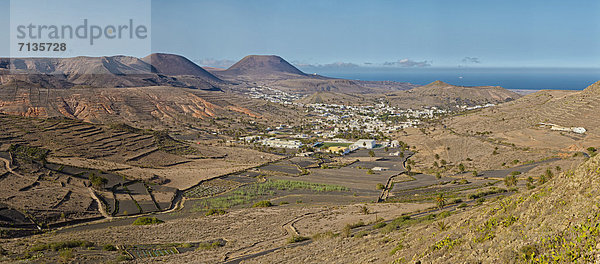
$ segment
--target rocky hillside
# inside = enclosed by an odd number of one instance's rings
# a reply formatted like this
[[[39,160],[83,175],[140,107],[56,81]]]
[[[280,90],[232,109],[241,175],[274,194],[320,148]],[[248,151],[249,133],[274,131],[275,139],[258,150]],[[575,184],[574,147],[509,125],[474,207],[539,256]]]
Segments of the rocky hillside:
[[[23,116],[36,117],[67,117],[94,123],[106,123],[125,122],[136,127],[149,128],[180,128],[188,125],[218,129],[212,122],[213,119],[244,118],[265,122],[279,122],[278,116],[294,117],[294,112],[281,106],[261,100],[245,98],[221,92],[163,86],[122,88],[91,88],[47,89],[25,85],[8,84],[0,87],[0,113]]]

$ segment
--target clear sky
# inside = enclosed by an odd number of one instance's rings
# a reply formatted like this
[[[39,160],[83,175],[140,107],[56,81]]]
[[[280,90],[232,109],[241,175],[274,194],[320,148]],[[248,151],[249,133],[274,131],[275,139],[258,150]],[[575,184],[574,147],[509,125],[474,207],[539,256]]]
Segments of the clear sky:
[[[337,62],[339,67],[354,66],[383,65],[403,67],[455,67],[459,65],[476,67],[600,67],[600,0],[502,0],[398,0],[394,1],[374,0],[369,1],[349,0],[217,0],[213,1],[193,0],[153,0],[152,5],[152,51],[157,52],[177,53],[197,61],[216,60],[211,64],[228,63],[249,54],[277,54],[297,64],[325,65]],[[8,45],[8,25],[0,30],[0,55],[5,56]],[[7,12],[9,0],[0,0],[0,12]],[[0,23],[9,25],[6,14],[0,13]]]

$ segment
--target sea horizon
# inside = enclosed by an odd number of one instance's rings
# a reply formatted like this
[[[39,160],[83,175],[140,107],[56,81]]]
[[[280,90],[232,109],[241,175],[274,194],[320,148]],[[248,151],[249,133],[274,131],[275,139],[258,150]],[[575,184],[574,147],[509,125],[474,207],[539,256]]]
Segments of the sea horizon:
[[[314,73],[329,77],[368,81],[389,81],[406,82],[418,85],[425,85],[438,80],[454,85],[463,86],[499,86],[511,90],[582,90],[600,80],[600,68],[474,68],[461,67],[447,68],[377,68],[373,67],[339,68],[313,67],[300,69],[310,74]]]

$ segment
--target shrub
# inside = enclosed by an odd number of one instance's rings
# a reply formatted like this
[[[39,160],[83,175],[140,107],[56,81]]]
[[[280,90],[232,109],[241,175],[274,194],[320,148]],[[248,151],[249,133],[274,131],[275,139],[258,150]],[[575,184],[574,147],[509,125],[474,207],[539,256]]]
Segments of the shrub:
[[[40,244],[36,245],[29,250],[33,252],[48,250],[58,251],[64,249],[80,247],[85,248],[93,247],[95,245],[91,242],[87,241],[64,241],[60,242],[56,242],[44,244]]]
[[[372,169],[368,169],[367,172],[367,174],[374,174],[374,171]]]
[[[271,201],[265,200],[257,202],[251,207],[257,208],[258,207],[270,207],[274,205],[270,202]]]
[[[287,242],[291,244],[294,243],[296,243],[308,240],[311,238],[300,236],[292,236],[288,238]]]
[[[453,199],[450,203],[452,204],[456,204],[461,203],[464,201],[460,198],[455,198],[457,199]]]
[[[378,222],[380,223],[376,223],[373,227],[376,229],[379,229],[384,227],[388,224],[384,222]]]
[[[377,190],[381,190],[385,189],[385,186],[383,184],[379,183],[377,183],[376,188]]]
[[[402,243],[402,242],[399,243],[395,246],[397,247],[395,247],[391,250],[389,254],[391,255],[395,255],[397,251],[402,250],[404,247]]]
[[[59,255],[63,260],[67,261],[73,258],[74,258],[73,250],[71,248],[67,248],[65,249],[61,249],[59,253]]]
[[[198,246],[197,250],[209,250],[224,246],[224,243],[220,241],[214,241],[216,242],[208,243],[209,242],[204,243],[200,243]]]
[[[485,198],[480,198],[476,200],[476,203],[479,205],[483,204],[485,202]]]
[[[161,220],[156,218],[157,217],[138,217],[133,223],[133,225],[148,225],[164,223],[165,222]]]
[[[520,249],[521,259],[528,262],[533,260],[533,258],[539,254],[537,249],[535,246],[531,245],[527,245],[525,246],[524,246]]]
[[[129,261],[133,259],[128,255],[124,254],[121,255],[119,255],[116,259],[117,262]]]
[[[103,250],[106,251],[116,251],[117,249],[114,245],[110,244],[107,244],[103,246]]]
[[[331,231],[326,231],[328,232],[318,233],[314,234],[312,237],[313,240],[323,239],[328,238],[332,238],[338,235],[335,234]]]
[[[362,205],[364,206],[361,206],[359,210],[360,212],[361,213],[367,215],[371,212],[370,211],[369,209],[366,205]]]
[[[192,246],[192,244],[188,243],[182,243],[181,246],[183,248],[191,248]]]
[[[280,205],[285,205],[290,203],[286,201],[282,201],[281,203],[280,201]]]
[[[435,226],[437,227],[439,231],[444,231],[448,229],[449,227],[450,226],[443,221],[439,221],[437,222],[436,222]]]
[[[461,208],[465,208],[469,206],[465,203],[462,203],[456,207],[460,209]]]
[[[362,221],[359,221],[359,222],[352,224],[348,224],[347,227],[348,225],[351,229],[361,227],[365,225],[366,224]]]
[[[209,209],[211,210],[207,211],[205,215],[207,216],[218,215],[222,215],[228,213],[224,210],[220,209]]]

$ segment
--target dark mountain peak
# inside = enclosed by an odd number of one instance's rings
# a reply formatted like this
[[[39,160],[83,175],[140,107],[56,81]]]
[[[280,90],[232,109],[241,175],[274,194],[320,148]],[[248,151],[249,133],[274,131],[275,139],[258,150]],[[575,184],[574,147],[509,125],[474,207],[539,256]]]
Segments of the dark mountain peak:
[[[159,53],[154,53],[141,59],[143,61],[153,66],[153,71],[160,74],[172,76],[183,75],[190,75],[202,78],[207,80],[214,81],[222,81],[216,77],[188,59],[182,56],[173,54]]]
[[[226,72],[234,74],[242,74],[265,75],[275,75],[288,74],[301,75],[307,75],[292,65],[282,58],[278,56],[272,55],[250,55],[245,57],[241,60],[226,70]]]

